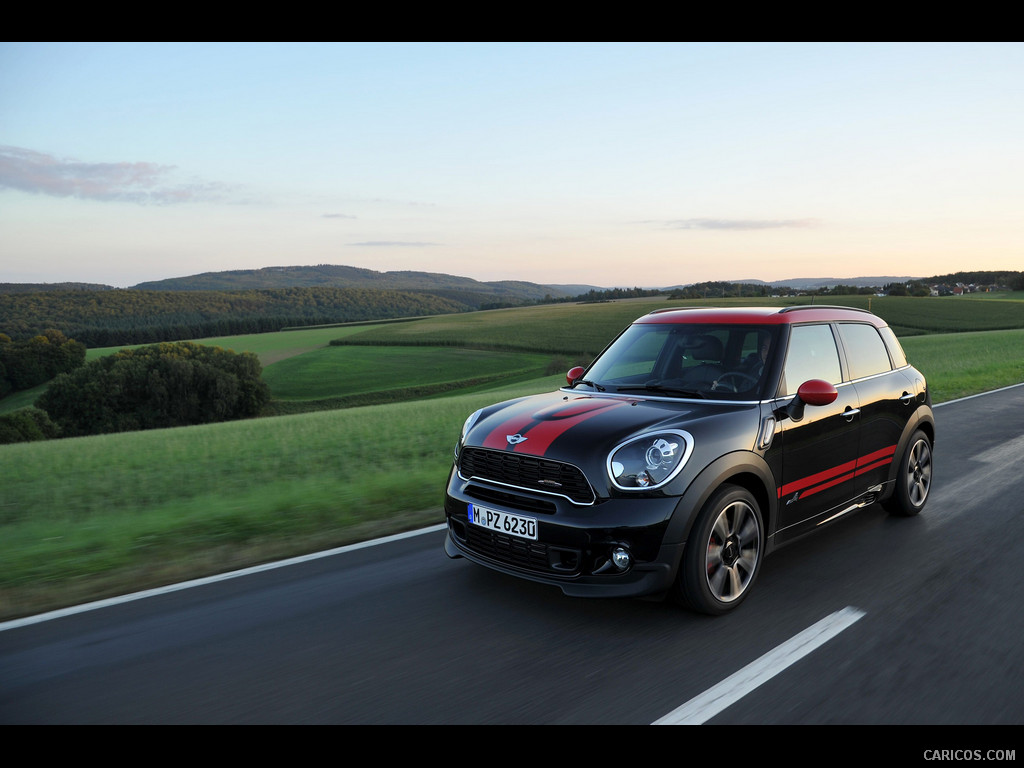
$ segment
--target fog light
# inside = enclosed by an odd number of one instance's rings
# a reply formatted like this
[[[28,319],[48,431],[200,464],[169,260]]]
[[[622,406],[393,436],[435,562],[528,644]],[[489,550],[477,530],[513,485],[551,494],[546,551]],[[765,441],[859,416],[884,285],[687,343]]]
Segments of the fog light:
[[[626,548],[619,546],[614,549],[611,554],[611,558],[614,565],[618,570],[623,571],[627,570],[630,566],[632,561],[632,557],[630,553]]]

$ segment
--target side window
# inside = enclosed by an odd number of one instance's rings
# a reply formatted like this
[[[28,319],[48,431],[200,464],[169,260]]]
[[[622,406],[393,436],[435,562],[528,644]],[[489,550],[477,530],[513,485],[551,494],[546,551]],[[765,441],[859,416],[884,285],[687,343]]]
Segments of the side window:
[[[784,373],[784,395],[795,394],[801,384],[810,379],[822,379],[835,385],[842,381],[838,352],[830,325],[794,326],[791,330]]]
[[[880,329],[880,333],[888,349],[891,358],[893,362],[893,367],[898,368],[905,367],[908,363],[904,351],[891,328],[887,326]]]
[[[847,354],[851,378],[856,379],[892,370],[888,352],[884,342],[873,325],[860,323],[840,323],[839,330]]]

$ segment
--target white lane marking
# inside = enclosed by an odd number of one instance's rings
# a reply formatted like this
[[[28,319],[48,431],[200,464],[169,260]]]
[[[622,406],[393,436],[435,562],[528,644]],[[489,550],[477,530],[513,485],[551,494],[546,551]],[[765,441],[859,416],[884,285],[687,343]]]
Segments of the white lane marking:
[[[743,697],[837,635],[865,615],[864,611],[851,607],[847,607],[828,616],[748,665],[720,683],[654,722],[653,725],[700,725]]]
[[[1024,382],[1016,384],[1010,385],[998,389],[967,396],[952,400],[942,402],[942,403],[933,404],[933,409],[969,400],[994,394],[1016,388],[1024,386]]]
[[[80,613],[174,592],[310,561],[416,536],[446,529],[447,523],[441,523],[430,527],[389,536],[283,560],[250,567],[216,575],[106,599],[0,623],[0,631],[12,629]]]
[[[1024,434],[1003,443],[992,447],[972,457],[972,460],[987,464],[997,464],[1004,465],[1017,464],[1024,453]]]

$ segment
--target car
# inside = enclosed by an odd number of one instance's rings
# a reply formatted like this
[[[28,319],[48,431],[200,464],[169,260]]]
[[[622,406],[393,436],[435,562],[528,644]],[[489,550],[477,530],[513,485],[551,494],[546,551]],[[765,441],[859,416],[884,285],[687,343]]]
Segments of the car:
[[[933,478],[934,419],[925,376],[909,364],[893,331],[875,314],[854,308],[803,305],[782,307],[660,309],[637,319],[619,334],[589,366],[572,368],[559,391],[499,403],[476,411],[465,422],[456,445],[445,497],[446,553],[510,575],[559,587],[568,596],[655,597],[670,595],[694,611],[720,616],[738,607],[750,594],[766,556],[787,543],[877,502],[897,516],[917,515],[927,502]]]

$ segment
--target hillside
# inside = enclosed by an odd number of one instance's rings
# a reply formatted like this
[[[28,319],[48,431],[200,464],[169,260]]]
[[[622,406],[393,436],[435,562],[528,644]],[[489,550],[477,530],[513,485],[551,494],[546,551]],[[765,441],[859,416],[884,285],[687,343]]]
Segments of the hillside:
[[[520,281],[505,281],[483,282],[471,278],[424,271],[403,271],[381,272],[369,269],[340,265],[321,264],[312,266],[281,266],[247,270],[221,271],[141,283],[133,287],[140,290],[173,291],[195,291],[210,290],[227,291],[297,287],[328,287],[422,291],[450,297],[454,294],[480,297],[467,303],[479,303],[485,298],[492,302],[515,303],[540,300],[548,296],[558,298],[574,295],[555,287]]]
[[[929,278],[905,276],[864,276],[851,278],[834,278],[830,277],[814,278],[797,278],[767,282],[753,280],[737,281],[746,283],[759,284],[764,284],[775,287],[785,286],[800,290],[811,290],[823,288],[828,288],[838,285],[850,285],[858,287],[878,287],[895,283],[906,283],[911,281],[926,280]]]
[[[89,283],[0,284],[0,332],[14,339],[28,338],[52,328],[91,347],[147,343],[223,335],[276,331],[286,327],[338,324],[572,301],[599,301],[656,294],[655,289],[605,289],[579,285],[547,285],[511,280],[484,282],[470,278],[426,271],[383,272],[350,266],[325,264],[312,266],[284,266],[216,272],[142,283],[127,290]],[[837,281],[830,278],[789,280],[786,289],[760,281],[742,283],[710,282],[662,289],[676,299],[697,298],[721,300],[728,298],[765,299],[772,293],[871,294],[872,288],[850,288],[857,285],[892,286],[891,294],[911,293],[907,277],[864,277],[847,279],[842,287],[820,287]],[[936,283],[968,286],[961,291],[1024,288],[1024,273],[965,272],[943,277],[913,279],[915,295],[926,295]],[[954,293],[947,285],[938,293]]]
[[[0,283],[0,294],[11,293],[32,293],[52,291],[102,291],[115,290],[114,287],[102,284],[66,282],[58,283]]]
[[[218,335],[275,331],[285,327],[344,323],[471,311],[567,299],[594,288],[586,286],[549,286],[514,280],[483,282],[469,278],[425,271],[382,272],[343,265],[317,265],[214,272],[142,283],[132,288],[118,289],[103,285],[78,283],[30,284],[0,284],[0,331],[14,338],[27,338],[53,328],[92,347],[155,342]]]
[[[324,286],[318,287],[222,291],[148,291],[129,289],[106,291],[56,291],[0,294],[0,331],[15,339],[30,337],[52,328],[90,347],[147,343],[232,334],[277,331],[285,327],[318,325],[464,312],[479,306],[424,291],[373,290]]]

